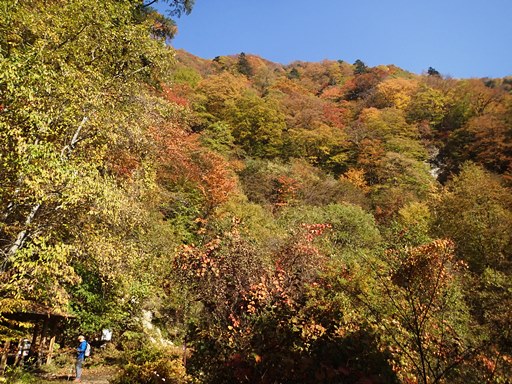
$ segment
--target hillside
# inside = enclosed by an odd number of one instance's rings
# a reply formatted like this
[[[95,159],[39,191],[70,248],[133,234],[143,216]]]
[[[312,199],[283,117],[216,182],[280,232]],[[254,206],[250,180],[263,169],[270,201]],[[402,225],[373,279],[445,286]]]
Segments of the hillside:
[[[39,327],[37,320],[20,321],[18,316],[35,307],[69,318],[56,343],[69,346],[82,333],[92,340],[105,328],[113,330],[115,340],[97,354],[96,364],[116,363],[120,370],[111,383],[154,383],[157,377],[176,383],[505,383],[512,374],[512,97],[512,79],[454,79],[444,77],[433,68],[419,76],[390,64],[371,68],[361,61],[293,62],[285,66],[248,53],[204,59],[164,44],[175,29],[160,16],[136,2],[107,1],[108,9],[91,0],[62,3],[54,1],[6,8],[0,67],[0,250],[0,340],[5,351]],[[45,355],[49,348],[42,335],[32,351]],[[8,378],[23,377],[16,369]]]

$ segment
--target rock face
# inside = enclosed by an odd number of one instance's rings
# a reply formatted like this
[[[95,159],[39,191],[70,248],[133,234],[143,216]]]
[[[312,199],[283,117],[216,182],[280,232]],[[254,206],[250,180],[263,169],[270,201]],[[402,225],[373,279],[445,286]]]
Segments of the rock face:
[[[440,156],[440,152],[439,148],[433,146],[430,150],[430,154],[428,163],[430,171],[430,173],[437,181],[443,170]]]
[[[162,335],[161,329],[156,326],[152,323],[153,317],[153,313],[148,310],[142,310],[142,316],[141,323],[145,332],[148,336],[150,341],[155,344],[158,344],[164,346],[173,346],[174,344],[169,340],[165,339]]]

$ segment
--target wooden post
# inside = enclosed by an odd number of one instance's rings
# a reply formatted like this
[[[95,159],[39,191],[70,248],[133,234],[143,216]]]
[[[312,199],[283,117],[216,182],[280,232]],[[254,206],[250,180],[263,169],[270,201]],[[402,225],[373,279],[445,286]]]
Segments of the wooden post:
[[[50,342],[49,345],[47,357],[46,361],[46,365],[47,365],[51,364],[53,353],[54,346],[56,338],[57,331],[59,319],[57,318],[51,318]]]
[[[46,343],[48,327],[49,319],[48,317],[44,319],[43,323],[43,327],[42,329],[40,342],[37,348],[37,364],[38,368],[41,364],[42,366],[44,352],[45,352]]]
[[[17,366],[19,364],[20,360],[23,357],[20,354],[22,350],[23,340],[23,338],[22,337],[19,341],[18,346],[14,363],[14,366]]]
[[[2,375],[4,374],[7,363],[8,354],[10,347],[11,342],[9,339],[5,342],[2,355],[0,361],[0,375]]]
[[[28,359],[32,361],[32,359],[36,353],[38,348],[37,347],[37,340],[39,335],[40,329],[40,324],[36,321],[34,328],[33,335],[31,343],[30,350],[28,355]],[[21,361],[23,364],[24,362],[23,355]]]

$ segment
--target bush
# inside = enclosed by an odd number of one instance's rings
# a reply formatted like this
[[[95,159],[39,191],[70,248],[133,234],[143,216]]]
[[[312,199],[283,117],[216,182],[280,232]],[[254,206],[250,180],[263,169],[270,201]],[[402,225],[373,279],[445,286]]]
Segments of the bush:
[[[132,331],[128,331],[123,334],[120,346],[123,351],[118,357],[118,360],[122,365],[120,373],[115,379],[111,381],[111,384],[156,384],[165,383],[178,384],[190,382],[180,356],[181,348],[165,346],[151,342],[147,336],[140,332]]]
[[[186,373],[185,368],[181,360],[174,356],[162,358],[152,362],[147,362],[140,365],[129,363],[124,367],[122,372],[110,383],[114,384],[150,384],[163,383],[180,384],[190,382]]]

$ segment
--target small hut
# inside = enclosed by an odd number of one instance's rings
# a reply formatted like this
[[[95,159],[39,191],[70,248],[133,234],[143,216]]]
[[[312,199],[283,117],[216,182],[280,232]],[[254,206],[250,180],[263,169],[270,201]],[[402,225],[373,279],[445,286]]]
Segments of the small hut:
[[[4,371],[7,364],[10,363],[17,365],[26,357],[33,359],[37,365],[49,364],[52,359],[56,340],[62,335],[66,322],[73,317],[72,315],[54,310],[33,302],[23,306],[23,308],[6,313],[2,313],[0,308],[0,320],[6,321],[12,323],[33,323],[31,339],[30,344],[23,338],[20,339],[16,349],[13,350],[12,339],[0,340],[3,341],[3,348],[0,349],[1,354],[0,361],[0,374]],[[24,351],[24,346],[30,345],[30,348]]]

